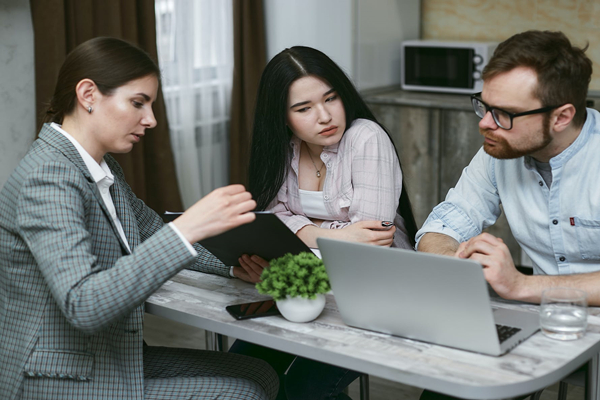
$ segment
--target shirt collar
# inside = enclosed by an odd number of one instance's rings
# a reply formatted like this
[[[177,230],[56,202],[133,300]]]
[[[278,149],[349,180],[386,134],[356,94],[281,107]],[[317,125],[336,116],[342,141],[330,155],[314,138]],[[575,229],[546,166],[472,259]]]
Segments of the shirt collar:
[[[586,120],[577,138],[565,149],[557,155],[549,160],[552,169],[558,168],[570,160],[587,142],[596,125],[596,121],[600,116],[600,114],[595,109],[586,108]],[[524,160],[525,168],[530,169],[535,168],[535,163],[531,156],[525,156]]]
[[[553,169],[558,167],[564,164],[568,161],[587,143],[592,132],[597,124],[596,122],[599,116],[598,111],[586,107],[586,119],[584,125],[583,125],[579,134],[575,141],[559,154],[556,156],[550,159],[550,164]]]
[[[68,133],[59,125],[55,123],[51,123],[51,127],[62,134],[64,136],[73,144],[81,156],[92,177],[97,184],[104,179],[107,178],[110,183],[114,182],[114,177],[104,159],[103,159],[99,165],[88,152],[83,147],[79,142]]]
[[[294,153],[294,157],[299,155],[300,148],[302,141],[302,140],[295,135],[292,135],[292,137],[290,141],[290,145],[292,148]],[[336,143],[328,146],[325,146],[323,149],[324,152],[335,153],[337,153],[341,140]]]

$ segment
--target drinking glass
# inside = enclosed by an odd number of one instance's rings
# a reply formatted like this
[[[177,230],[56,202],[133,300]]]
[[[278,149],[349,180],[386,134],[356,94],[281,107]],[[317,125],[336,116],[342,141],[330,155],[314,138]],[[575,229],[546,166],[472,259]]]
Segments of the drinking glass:
[[[573,340],[578,339],[584,336],[587,325],[587,293],[581,290],[569,288],[558,287],[544,290],[542,294],[540,312],[540,323],[542,333],[551,338],[559,340]]]

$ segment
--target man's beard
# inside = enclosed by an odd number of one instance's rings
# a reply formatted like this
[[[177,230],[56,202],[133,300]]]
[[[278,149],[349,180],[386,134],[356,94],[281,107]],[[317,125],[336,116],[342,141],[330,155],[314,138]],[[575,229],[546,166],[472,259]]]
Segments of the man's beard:
[[[483,147],[485,152],[491,156],[498,159],[513,159],[532,154],[544,148],[550,144],[552,140],[550,133],[549,120],[549,115],[543,119],[542,128],[542,136],[537,142],[527,143],[526,147],[519,149],[512,147],[504,138],[492,136],[491,131],[480,129],[480,134],[485,137],[489,137],[496,142],[493,146],[484,141]]]

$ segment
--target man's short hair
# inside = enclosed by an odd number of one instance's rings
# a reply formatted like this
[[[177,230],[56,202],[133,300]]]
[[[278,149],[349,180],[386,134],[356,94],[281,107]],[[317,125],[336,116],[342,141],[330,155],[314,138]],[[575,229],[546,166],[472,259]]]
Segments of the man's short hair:
[[[538,85],[533,94],[541,101],[542,106],[560,105],[570,103],[576,108],[576,114],[572,121],[576,127],[581,127],[585,121],[586,111],[585,112],[587,92],[592,72],[592,62],[585,54],[586,47],[582,49],[573,46],[567,37],[561,32],[530,30],[513,36],[499,44],[488,64],[483,71],[483,81],[487,80],[518,67],[529,67],[537,73]]]

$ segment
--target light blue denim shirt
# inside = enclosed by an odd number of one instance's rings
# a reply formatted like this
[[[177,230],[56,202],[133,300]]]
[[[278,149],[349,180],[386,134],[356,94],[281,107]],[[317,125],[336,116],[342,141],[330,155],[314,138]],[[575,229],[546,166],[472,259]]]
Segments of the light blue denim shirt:
[[[495,159],[480,149],[471,162],[464,170],[455,188],[449,191],[444,202],[435,207],[417,234],[417,245],[423,234],[430,232],[442,233],[462,242],[480,234],[482,230],[494,224],[501,213],[501,203],[513,235],[521,247],[532,260],[535,274],[568,274],[592,272],[600,269],[600,112],[587,108],[587,118],[579,136],[568,148],[550,160],[552,171],[552,185],[548,187],[536,169],[532,159],[528,156],[507,160]]]

